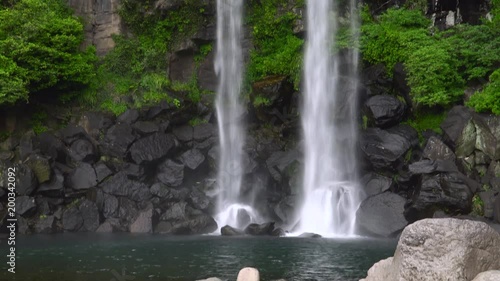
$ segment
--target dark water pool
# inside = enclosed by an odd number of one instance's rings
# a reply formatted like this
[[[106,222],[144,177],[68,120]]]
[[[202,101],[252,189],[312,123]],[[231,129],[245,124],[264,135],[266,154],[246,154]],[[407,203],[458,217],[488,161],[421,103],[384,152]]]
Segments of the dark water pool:
[[[17,243],[17,261],[15,274],[7,273],[6,257],[7,251],[5,240],[0,247],[2,260],[1,265],[0,280],[80,281],[85,280],[120,281],[163,280],[188,281],[215,276],[229,280],[235,280],[239,269],[246,266],[258,267],[263,281],[284,278],[289,281],[308,280],[334,280],[351,281],[366,276],[366,272],[372,264],[393,254],[397,241],[387,240],[359,239],[352,240],[343,239],[279,238],[231,238],[209,236],[187,237],[172,237],[156,235],[87,234],[81,235],[59,234],[61,235],[19,237]]]

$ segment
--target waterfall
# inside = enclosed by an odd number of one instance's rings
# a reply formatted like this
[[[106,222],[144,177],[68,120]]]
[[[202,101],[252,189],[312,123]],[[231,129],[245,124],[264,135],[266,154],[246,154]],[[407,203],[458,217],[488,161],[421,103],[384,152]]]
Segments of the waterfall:
[[[257,216],[253,208],[240,202],[242,181],[244,171],[243,158],[243,147],[245,140],[245,133],[242,120],[244,109],[240,96],[241,92],[243,61],[241,42],[242,32],[243,0],[217,0],[217,40],[215,64],[215,69],[219,79],[216,103],[216,108],[218,123],[220,148],[219,153],[217,182],[219,189],[216,220],[219,226],[230,225],[238,228],[245,227],[249,222],[253,222]]]
[[[305,141],[304,143],[305,163],[303,178],[303,201],[301,205],[299,231],[318,233],[325,236],[353,236],[355,229],[355,215],[361,200],[361,192],[357,182],[356,159],[357,124],[357,99],[358,79],[357,75],[359,54],[356,46],[346,54],[332,54],[335,44],[334,40],[338,30],[337,18],[339,14],[335,0],[307,0],[307,40],[305,53],[304,82],[305,90],[302,107],[302,124]],[[349,28],[354,42],[358,41],[359,22],[355,0],[351,0],[349,10],[351,23]]]

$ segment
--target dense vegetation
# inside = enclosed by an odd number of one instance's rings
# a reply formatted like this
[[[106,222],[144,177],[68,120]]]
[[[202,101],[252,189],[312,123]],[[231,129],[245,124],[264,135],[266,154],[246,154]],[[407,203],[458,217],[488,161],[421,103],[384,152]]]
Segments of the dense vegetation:
[[[76,101],[85,106],[96,107],[119,114],[129,107],[140,107],[165,100],[179,107],[200,101],[207,92],[199,88],[196,70],[188,82],[182,83],[168,80],[168,56],[203,25],[214,21],[213,14],[207,12],[204,1],[188,0],[177,10],[158,11],[154,6],[155,1],[122,1],[120,15],[130,33],[114,37],[116,46],[104,59],[98,60],[92,47],[83,50],[83,21],[74,16],[63,0],[0,0],[0,105],[9,105],[48,93],[58,93],[60,102]],[[480,111],[500,114],[500,0],[492,0],[492,20],[476,26],[462,24],[446,31],[440,31],[432,27],[429,19],[424,14],[427,1],[408,1],[404,8],[392,8],[377,16],[371,15],[366,5],[362,12],[361,49],[364,62],[370,64],[383,63],[390,75],[395,64],[401,61],[406,69],[412,98],[415,108],[447,107],[462,102]],[[247,24],[251,29],[253,44],[246,74],[247,86],[269,75],[284,75],[298,88],[301,75],[302,52],[304,41],[296,29],[302,17],[295,12],[304,6],[304,0],[271,0],[267,1],[250,1],[247,7]],[[336,50],[354,46],[341,18]],[[212,44],[198,44],[194,47],[196,68],[213,49]],[[469,86],[481,89],[468,100],[464,102],[464,92]],[[421,116],[431,119],[427,114],[417,113],[414,117]],[[414,124],[437,122],[420,122],[413,120]],[[436,120],[443,118],[440,113]]]
[[[83,85],[89,84],[95,76],[94,65],[96,58],[94,48],[90,47],[82,51],[80,45],[84,39],[83,24],[78,18],[74,17],[62,0],[21,0],[0,2],[0,29],[0,104],[13,104],[20,100],[28,101],[30,94],[37,94],[47,90],[68,92]]]
[[[408,73],[408,82],[415,105],[432,106],[448,106],[462,101],[466,86],[481,84],[482,80],[486,78],[500,65],[500,30],[490,23],[474,26],[465,24],[459,25],[447,31],[442,32],[430,27],[430,21],[418,10],[396,9],[391,9],[375,19],[365,15],[362,30],[362,48],[363,58],[371,63],[383,63],[390,71],[397,62],[403,62]],[[491,92],[484,92],[473,99],[472,106],[479,110],[493,109],[485,107],[485,101],[491,96]]]

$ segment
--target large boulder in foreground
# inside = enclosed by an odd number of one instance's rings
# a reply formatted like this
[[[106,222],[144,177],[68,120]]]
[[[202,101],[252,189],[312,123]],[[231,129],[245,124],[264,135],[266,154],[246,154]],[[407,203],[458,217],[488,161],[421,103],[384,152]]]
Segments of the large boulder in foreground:
[[[368,198],[361,203],[356,215],[358,225],[362,231],[370,235],[389,237],[398,233],[408,224],[403,214],[406,199],[396,194],[388,192],[385,192]]]
[[[368,277],[361,281],[396,281],[411,280],[426,281],[445,280],[462,281],[471,280],[484,271],[500,269],[500,234],[485,223],[481,222],[446,218],[447,219],[427,219],[415,222],[404,229],[399,241],[394,257],[382,261],[374,265],[368,272]]]
[[[472,281],[496,281],[500,280],[500,270],[493,270],[489,271],[483,272],[477,275]]]

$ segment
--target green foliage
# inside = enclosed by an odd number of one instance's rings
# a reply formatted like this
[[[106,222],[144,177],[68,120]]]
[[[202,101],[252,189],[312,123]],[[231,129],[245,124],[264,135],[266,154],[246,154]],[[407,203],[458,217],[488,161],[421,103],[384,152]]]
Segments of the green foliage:
[[[192,118],[189,122],[189,125],[194,126],[192,127],[202,124],[206,124],[207,122],[207,120],[197,117]]]
[[[408,72],[408,84],[411,88],[411,92],[414,103],[430,106],[437,105],[448,105],[460,100],[464,93],[464,81],[457,71],[458,60],[453,54],[447,44],[440,44],[434,43],[434,44],[421,47],[408,57],[405,65]]]
[[[404,123],[409,125],[415,129],[418,133],[421,141],[423,141],[422,132],[426,130],[432,130],[438,134],[442,134],[442,129],[441,131],[440,125],[443,121],[446,116],[446,111],[442,110],[441,111],[435,110],[437,111],[423,111],[416,114],[410,119],[404,122]]]
[[[431,107],[436,105],[447,106],[458,102],[462,99],[467,83],[480,81],[488,76],[500,63],[500,28],[495,28],[488,24],[475,26],[465,25],[459,25],[447,31],[442,32],[429,28],[430,22],[422,13],[419,7],[420,0],[406,3],[416,10],[398,9],[389,9],[377,19],[372,19],[365,7],[362,14],[363,23],[362,30],[362,51],[364,60],[374,64],[379,63],[384,64],[390,73],[396,63],[403,63],[407,71],[407,80],[410,87],[413,101],[417,106],[421,105]],[[473,102],[473,104],[480,104],[480,102]]]
[[[470,99],[467,104],[469,106],[473,108],[479,112],[491,112],[495,114],[500,115],[500,68],[491,74],[489,82],[482,91],[475,93]]]
[[[127,104],[126,104],[123,102],[117,102],[107,99],[109,100],[106,100],[102,103],[100,108],[105,111],[111,112],[112,113],[117,116],[125,112],[128,108]]]
[[[47,121],[48,117],[47,113],[43,111],[37,111],[32,115],[31,120],[31,125],[33,130],[37,135],[47,131],[48,127],[45,125]]]
[[[395,64],[399,62],[405,62],[410,55],[421,46],[428,45],[432,40],[427,29],[431,22],[419,11],[400,9],[389,9],[376,20],[370,18],[365,8],[362,15],[363,23],[361,29],[362,33],[361,42],[361,49],[364,59],[369,62],[374,64],[381,63],[385,64],[388,70],[392,70]]]
[[[268,106],[272,103],[271,102],[268,98],[258,95],[254,98],[253,104],[255,107]]]
[[[460,73],[465,80],[470,81],[474,79],[481,79],[487,77],[500,63],[500,29],[494,28],[489,25],[470,25],[465,24],[457,26],[449,31],[444,33],[443,39],[451,46],[450,51],[457,60],[457,67],[460,71]]]
[[[472,214],[476,215],[477,216],[484,216],[484,202],[483,202],[478,194],[475,194],[472,200],[473,205],[472,208]]]
[[[255,48],[250,55],[250,64],[248,67],[248,74],[250,83],[271,75],[286,75],[292,80],[298,89],[301,72],[303,40],[297,37],[293,34],[293,22],[297,19],[297,15],[291,12],[282,12],[281,9],[287,5],[287,1],[281,0],[260,1],[260,4],[255,4],[250,16],[250,24],[252,27],[253,40]]]
[[[65,90],[87,84],[94,78],[95,49],[91,47],[84,51],[79,50],[84,38],[83,25],[81,21],[72,14],[62,0],[20,0],[8,7],[0,6],[0,62],[2,66],[0,73],[0,104],[5,103],[12,104],[19,100],[28,100],[29,94],[39,92],[46,89]]]

